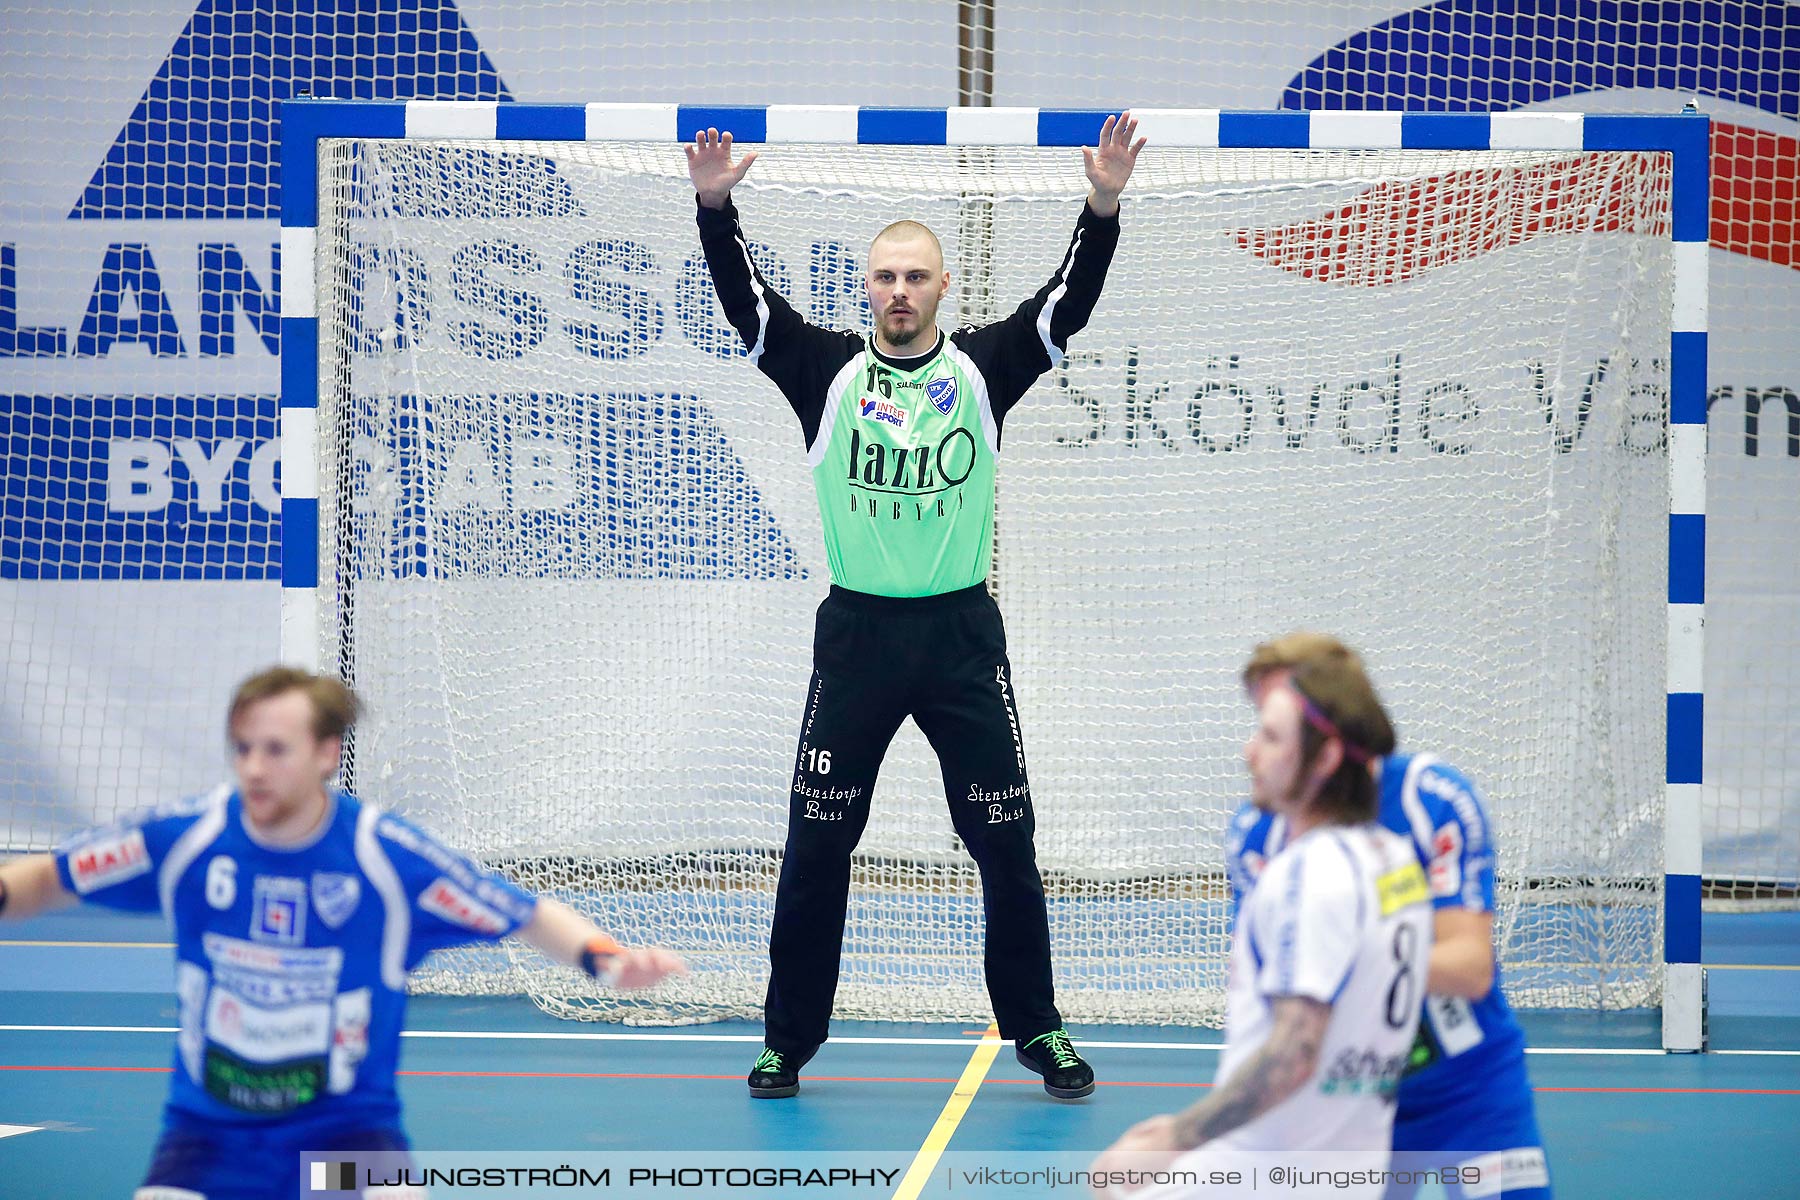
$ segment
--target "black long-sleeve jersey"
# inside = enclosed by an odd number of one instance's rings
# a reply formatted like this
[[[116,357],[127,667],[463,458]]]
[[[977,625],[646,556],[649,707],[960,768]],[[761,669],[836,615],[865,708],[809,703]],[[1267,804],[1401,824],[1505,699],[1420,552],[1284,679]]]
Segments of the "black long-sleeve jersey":
[[[904,358],[883,354],[864,333],[823,329],[807,321],[765,280],[751,256],[732,202],[717,210],[697,207],[703,249],[723,309],[755,365],[777,385],[801,422],[820,504],[832,578],[844,588],[885,595],[921,597],[981,583],[991,564],[994,471],[1004,417],[1039,377],[1060,362],[1070,337],[1087,324],[1100,293],[1119,237],[1119,217],[1098,217],[1084,204],[1066,252],[1051,279],[1004,319],[938,336],[930,351]]]

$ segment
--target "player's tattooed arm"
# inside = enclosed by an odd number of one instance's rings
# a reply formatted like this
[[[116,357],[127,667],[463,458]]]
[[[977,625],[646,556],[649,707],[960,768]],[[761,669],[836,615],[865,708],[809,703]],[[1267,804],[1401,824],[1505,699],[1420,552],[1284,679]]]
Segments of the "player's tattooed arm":
[[[1331,1012],[1330,1005],[1308,998],[1284,997],[1273,1002],[1274,1025],[1266,1042],[1228,1081],[1217,1087],[1204,1099],[1175,1116],[1176,1141],[1182,1148],[1195,1148],[1257,1118],[1296,1093],[1315,1072]]]

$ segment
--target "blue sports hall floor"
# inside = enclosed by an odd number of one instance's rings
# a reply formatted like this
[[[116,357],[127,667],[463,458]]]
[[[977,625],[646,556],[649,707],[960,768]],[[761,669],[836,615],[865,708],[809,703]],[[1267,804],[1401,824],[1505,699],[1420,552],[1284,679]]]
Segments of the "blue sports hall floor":
[[[1077,1188],[971,1189],[951,1166],[1081,1164],[1139,1118],[1192,1103],[1217,1066],[1219,1032],[1201,1028],[1094,1026],[1073,1030],[1101,1080],[1095,1095],[1082,1102],[1054,1102],[1009,1052],[981,1054],[984,1028],[845,1021],[803,1075],[803,1092],[792,1101],[751,1101],[742,1080],[760,1044],[760,1028],[738,1022],[653,1031],[559,1021],[520,999],[414,998],[399,1084],[409,1130],[423,1162],[440,1152],[503,1154],[507,1163],[536,1165],[793,1163],[880,1164],[893,1171],[891,1184],[793,1189],[792,1194],[885,1196],[1084,1195]],[[1530,1070],[1558,1197],[1800,1197],[1800,913],[1708,915],[1704,928],[1710,987],[1710,1052],[1696,1056],[1661,1053],[1657,1012],[1522,1014],[1531,1046]],[[0,926],[0,1198],[130,1197],[147,1163],[170,1070],[175,1016],[167,935],[159,921],[78,910]],[[500,1195],[492,1190],[433,1189],[432,1196]],[[582,1195],[539,1187],[520,1195]],[[667,1187],[606,1194],[668,1194]],[[741,1194],[791,1194],[760,1186]]]

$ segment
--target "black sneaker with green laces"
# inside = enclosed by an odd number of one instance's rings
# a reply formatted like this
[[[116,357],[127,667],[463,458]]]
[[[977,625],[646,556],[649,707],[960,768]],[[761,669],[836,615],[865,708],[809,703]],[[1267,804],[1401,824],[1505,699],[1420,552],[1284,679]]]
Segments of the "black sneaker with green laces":
[[[1017,1061],[1024,1066],[1043,1077],[1045,1089],[1051,1096],[1064,1099],[1075,1099],[1090,1095],[1095,1089],[1094,1074],[1091,1068],[1074,1050],[1071,1037],[1064,1028],[1058,1028],[1032,1039],[1015,1043]]]
[[[799,1071],[813,1056],[817,1049],[801,1055],[787,1054],[765,1046],[747,1078],[750,1093],[753,1098],[783,1098],[795,1096],[799,1090]]]

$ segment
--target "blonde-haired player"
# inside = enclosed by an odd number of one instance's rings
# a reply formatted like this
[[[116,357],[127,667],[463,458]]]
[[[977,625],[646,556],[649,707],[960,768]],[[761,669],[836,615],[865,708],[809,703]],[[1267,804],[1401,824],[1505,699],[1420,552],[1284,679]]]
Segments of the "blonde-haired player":
[[[162,1133],[138,1200],[289,1200],[299,1192],[301,1151],[405,1151],[395,1080],[408,974],[432,949],[513,935],[615,987],[643,987],[686,968],[668,949],[622,947],[563,903],[524,891],[406,822],[329,785],[360,703],[341,681],[279,666],[251,676],[234,693],[227,721],[237,781],[191,801],[83,835],[53,853],[29,856],[0,867],[0,917],[22,917],[79,900],[137,912],[160,909],[173,928],[180,1032]]]

